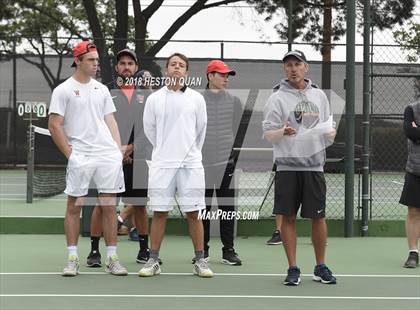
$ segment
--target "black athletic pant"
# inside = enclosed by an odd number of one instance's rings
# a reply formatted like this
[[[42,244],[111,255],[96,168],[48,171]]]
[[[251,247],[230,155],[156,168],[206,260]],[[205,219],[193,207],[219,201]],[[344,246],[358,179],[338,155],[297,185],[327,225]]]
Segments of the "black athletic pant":
[[[206,199],[206,209],[208,213],[211,208],[211,202],[215,191],[219,210],[220,209],[227,212],[234,211],[234,199],[235,195],[233,170],[232,166],[220,165],[220,166],[205,167],[205,175],[206,189],[205,193]],[[234,245],[234,231],[235,219],[224,219],[220,218],[220,235],[223,246],[222,251],[233,249]],[[208,243],[210,239],[210,228],[211,220],[203,219],[204,233],[204,250],[208,251],[209,247]]]

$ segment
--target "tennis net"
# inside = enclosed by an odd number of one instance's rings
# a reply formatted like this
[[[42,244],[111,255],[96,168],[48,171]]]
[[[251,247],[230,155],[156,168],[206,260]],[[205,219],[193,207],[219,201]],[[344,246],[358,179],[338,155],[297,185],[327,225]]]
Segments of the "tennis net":
[[[27,170],[27,202],[32,202],[33,197],[47,197],[56,195],[61,193],[64,191],[66,182],[66,158],[59,150],[52,139],[50,133],[47,129],[31,125],[29,128],[28,133],[28,147]]]

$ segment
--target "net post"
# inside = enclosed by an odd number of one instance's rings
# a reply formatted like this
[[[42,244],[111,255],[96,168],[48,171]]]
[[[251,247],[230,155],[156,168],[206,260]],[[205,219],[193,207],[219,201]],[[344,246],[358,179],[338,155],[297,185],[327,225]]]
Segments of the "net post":
[[[34,128],[31,123],[28,128],[28,142],[27,163],[27,178],[26,199],[26,203],[32,203],[33,201],[33,186],[34,164]]]

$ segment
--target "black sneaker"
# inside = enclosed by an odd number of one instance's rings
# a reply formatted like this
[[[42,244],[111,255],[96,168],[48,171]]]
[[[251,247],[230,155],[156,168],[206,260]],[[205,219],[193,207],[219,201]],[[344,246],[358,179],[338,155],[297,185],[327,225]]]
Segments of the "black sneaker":
[[[405,268],[415,268],[419,266],[419,253],[412,251],[411,252],[410,250],[409,255],[404,265]]]
[[[148,249],[144,250],[139,250],[136,260],[137,263],[140,263],[145,264],[149,258],[150,257],[150,253]]]
[[[204,259],[206,263],[208,262],[210,258],[209,256],[209,252],[205,250],[204,251]],[[196,259],[194,256],[192,259],[192,264],[195,264],[196,260]]]
[[[241,260],[238,256],[238,254],[233,250],[235,249],[231,249],[227,250],[224,250],[223,252],[222,261],[220,261],[224,264],[235,266],[241,266],[242,264]]]
[[[268,240],[266,242],[267,245],[277,245],[282,244],[282,240],[281,237],[280,232],[279,230],[275,230],[272,235],[272,237]]]
[[[99,253],[100,252],[95,250],[90,252],[87,258],[87,267],[96,268],[102,267],[101,266],[101,254]]]
[[[136,260],[137,263],[145,264],[148,260],[150,256],[149,248],[145,250],[139,250]],[[159,265],[162,265],[162,262],[160,258],[157,260],[159,261]]]
[[[315,266],[313,278],[314,281],[320,282],[324,284],[335,284],[337,283],[336,279],[332,274],[331,270],[324,264],[320,265]]]
[[[291,286],[295,286],[299,285],[301,281],[300,276],[301,273],[299,268],[295,266],[294,267],[290,267],[287,272],[287,276],[284,282],[284,285]]]

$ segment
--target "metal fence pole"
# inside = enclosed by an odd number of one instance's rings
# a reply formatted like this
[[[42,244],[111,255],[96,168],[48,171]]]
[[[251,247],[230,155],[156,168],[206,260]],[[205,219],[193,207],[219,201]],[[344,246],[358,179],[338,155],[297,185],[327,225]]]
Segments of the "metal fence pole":
[[[13,93],[13,126],[12,124],[13,130],[12,129],[13,137],[13,163],[15,167],[17,163],[17,127],[17,88],[16,90],[17,84],[17,80],[16,49],[16,40],[14,40],[13,45],[12,67]]]
[[[289,0],[288,5],[288,51],[291,51],[292,49],[293,37],[293,0]]]
[[[26,203],[32,203],[33,201],[33,188],[34,166],[34,129],[32,125],[32,117],[30,119],[30,123],[28,127],[28,142],[27,163],[27,176],[26,197]],[[30,116],[32,116],[32,111],[31,110]]]
[[[363,50],[364,48],[363,71],[363,124],[362,122],[363,130],[363,142],[362,165],[362,226],[361,230],[362,236],[368,236],[369,210],[369,202],[370,198],[369,193],[370,152],[370,22],[371,24],[370,15],[370,0],[364,0],[364,43]]]
[[[344,237],[353,237],[354,207],[354,145],[355,135],[354,133],[355,109],[354,105],[355,101],[355,0],[347,0],[347,18],[346,23],[347,27],[346,44],[346,119],[345,123],[346,127],[345,134],[346,141],[345,158],[345,218]]]

